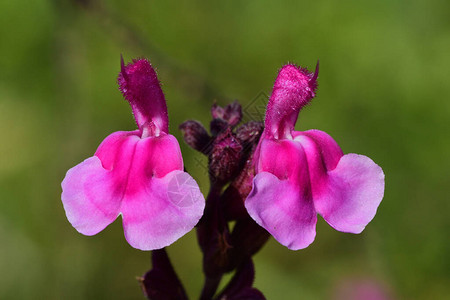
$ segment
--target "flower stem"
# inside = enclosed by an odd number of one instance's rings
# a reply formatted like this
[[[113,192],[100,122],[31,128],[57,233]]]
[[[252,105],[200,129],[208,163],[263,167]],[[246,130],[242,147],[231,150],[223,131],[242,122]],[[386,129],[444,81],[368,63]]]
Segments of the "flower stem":
[[[219,200],[223,186],[212,181],[209,193],[207,197],[204,214],[197,227],[197,234],[198,242],[203,253],[203,269],[205,276],[205,280],[200,299],[203,300],[209,300],[214,296],[222,278],[223,272],[217,262],[218,246],[218,237],[223,231],[223,222],[220,221]]]
[[[216,292],[222,278],[222,275],[219,276],[214,278],[206,276],[205,277],[205,281],[200,298],[200,300],[211,300]]]

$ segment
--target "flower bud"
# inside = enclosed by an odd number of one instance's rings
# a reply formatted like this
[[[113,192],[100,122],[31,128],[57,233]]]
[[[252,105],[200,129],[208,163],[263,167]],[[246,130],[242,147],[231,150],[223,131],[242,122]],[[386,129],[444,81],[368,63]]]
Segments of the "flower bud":
[[[239,172],[239,167],[241,164],[242,150],[243,148],[239,141],[236,138],[229,127],[226,131],[218,135],[213,145],[213,146],[210,158],[210,163],[209,167],[210,173],[213,179],[216,179],[222,182],[225,182],[229,180]]]
[[[210,123],[210,129],[211,133],[214,137],[218,135],[222,132],[224,132],[228,127],[229,129],[229,125],[226,120],[221,119],[217,118],[219,119],[213,119]]]
[[[222,200],[224,203],[224,215],[227,220],[235,220],[249,217],[244,205],[244,201],[252,189],[252,184],[254,176],[254,168],[253,159],[255,150],[257,147],[259,140],[264,129],[262,122],[252,122],[254,121],[242,125],[236,130],[236,139],[240,141],[243,147],[242,156],[243,166],[239,174],[233,180],[224,192],[222,196]]]
[[[244,124],[239,127],[236,131],[236,138],[242,143],[246,145],[253,144],[257,143],[260,137],[260,136],[264,129],[264,125],[263,122],[251,121],[249,122]]]
[[[180,125],[179,128],[182,132],[184,141],[192,148],[207,155],[208,155],[211,149],[211,138],[202,124],[196,121],[192,120],[188,120]]]
[[[211,109],[211,113],[213,118],[216,119],[221,119],[227,122],[232,127],[236,125],[241,121],[242,117],[242,109],[240,104],[236,101],[234,101],[234,102],[227,105],[223,108],[214,103]]]

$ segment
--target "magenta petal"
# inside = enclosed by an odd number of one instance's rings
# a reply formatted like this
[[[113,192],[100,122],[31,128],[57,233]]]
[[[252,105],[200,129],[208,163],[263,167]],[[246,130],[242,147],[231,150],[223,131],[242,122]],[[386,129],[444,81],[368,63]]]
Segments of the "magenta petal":
[[[334,169],[343,155],[343,153],[341,149],[334,139],[328,134],[322,131],[313,129],[314,130],[309,130],[301,132],[296,132],[292,135],[298,136],[296,135],[301,135],[306,136],[310,138],[314,141],[320,152],[323,162],[323,163],[328,171]]]
[[[131,157],[132,157],[136,144],[139,140],[139,131],[138,130],[134,131],[122,131],[114,132],[107,136],[101,143],[96,150],[95,155],[100,158],[103,167],[108,170],[113,170],[114,168],[117,172],[117,168],[126,168],[125,173],[128,170]]]
[[[256,166],[257,172],[268,172],[273,174],[282,180],[287,179],[293,182],[297,182],[306,188],[304,189],[310,192],[309,181],[310,183],[307,165],[307,158],[301,144],[296,141],[286,139],[282,140],[268,139],[264,139],[260,142],[259,149],[259,158]]]
[[[188,173],[176,170],[169,173],[165,176],[161,178],[154,177],[141,187],[140,192],[131,196],[125,196],[122,206],[123,224],[126,239],[132,247],[143,250],[152,250],[162,248],[169,245],[191,230],[197,224],[203,213],[205,203],[204,198],[196,182]]]
[[[312,199],[303,194],[299,187],[287,180],[280,180],[273,174],[266,172],[261,172],[255,176],[253,183],[253,189],[245,202],[245,206],[249,214],[258,224],[264,228],[280,243],[292,250],[296,250],[305,248],[313,242],[316,234],[315,229],[317,218]]]
[[[328,172],[335,169],[340,159],[344,154],[336,142],[325,132],[317,130],[310,130],[303,132],[293,132],[294,140],[300,144],[302,149],[306,156],[307,164],[311,186],[312,193],[314,200],[322,194],[324,187],[326,187],[328,183]]]
[[[366,225],[372,220],[383,197],[384,191],[384,174],[381,168],[366,156],[354,154],[347,154],[342,157],[334,170],[328,172],[328,181],[322,192],[319,196],[314,198],[314,204],[316,209],[331,226],[337,230],[345,232],[356,233],[362,232]]]
[[[62,200],[67,217],[69,221],[77,231],[85,235],[95,235],[116,219],[119,213],[122,195],[120,191],[115,190],[114,182],[109,171],[104,169],[99,158],[95,156],[87,159],[68,171],[62,183]]]

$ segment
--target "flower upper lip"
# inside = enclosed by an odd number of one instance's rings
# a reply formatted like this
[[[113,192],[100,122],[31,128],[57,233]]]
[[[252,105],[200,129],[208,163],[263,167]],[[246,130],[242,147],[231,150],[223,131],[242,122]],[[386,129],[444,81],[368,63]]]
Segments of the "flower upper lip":
[[[265,136],[269,137],[273,137],[277,139],[286,138],[292,139],[291,133],[294,129],[295,124],[297,120],[299,112],[304,106],[308,104],[315,95],[315,90],[317,86],[318,68],[319,65],[317,64],[315,73],[311,73],[307,70],[292,64],[288,64],[281,68],[275,81],[273,91],[270,97],[266,112],[265,123]]]
[[[121,62],[121,70],[118,77],[119,88],[125,98],[129,103],[132,108],[133,114],[138,127],[142,131],[147,130],[146,134],[153,134],[168,133],[168,119],[166,101],[155,71],[148,60],[144,59],[137,59],[126,66],[122,57]],[[150,132],[143,126],[147,126],[152,123]]]

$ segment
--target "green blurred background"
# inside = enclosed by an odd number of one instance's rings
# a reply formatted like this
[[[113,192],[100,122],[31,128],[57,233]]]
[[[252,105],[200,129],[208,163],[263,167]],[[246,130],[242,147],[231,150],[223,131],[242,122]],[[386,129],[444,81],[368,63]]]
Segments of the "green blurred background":
[[[128,106],[118,91],[116,82],[121,52],[127,61],[138,56],[148,57],[156,67],[167,99],[172,133],[181,141],[178,124],[187,119],[196,119],[208,124],[210,105],[214,99],[223,105],[237,98],[246,107],[262,92],[269,94],[278,68],[288,61],[313,69],[318,58],[321,62],[318,96],[301,114],[297,126],[299,130],[315,128],[326,131],[338,141],[344,151],[365,154],[382,166],[386,175],[385,197],[375,218],[360,236],[336,232],[320,218],[315,242],[307,249],[293,252],[271,240],[256,257],[256,285],[270,299],[333,299],[342,286],[357,285],[361,280],[373,283],[392,297],[402,299],[445,299],[450,294],[449,227],[450,159],[450,4],[449,0],[339,1],[324,0],[312,1],[149,1],[90,0],[56,1],[2,0],[0,4],[0,236],[0,299],[144,299],[135,278],[150,268],[150,253],[133,249],[124,240],[120,219],[93,238],[80,235],[68,224],[60,199],[60,184],[67,170],[92,154],[104,137],[116,130],[132,130],[136,127]],[[201,289],[202,279],[199,250],[192,231],[169,248],[169,253],[190,295],[195,299]],[[201,156],[180,142],[186,165],[206,193],[208,185]]]

